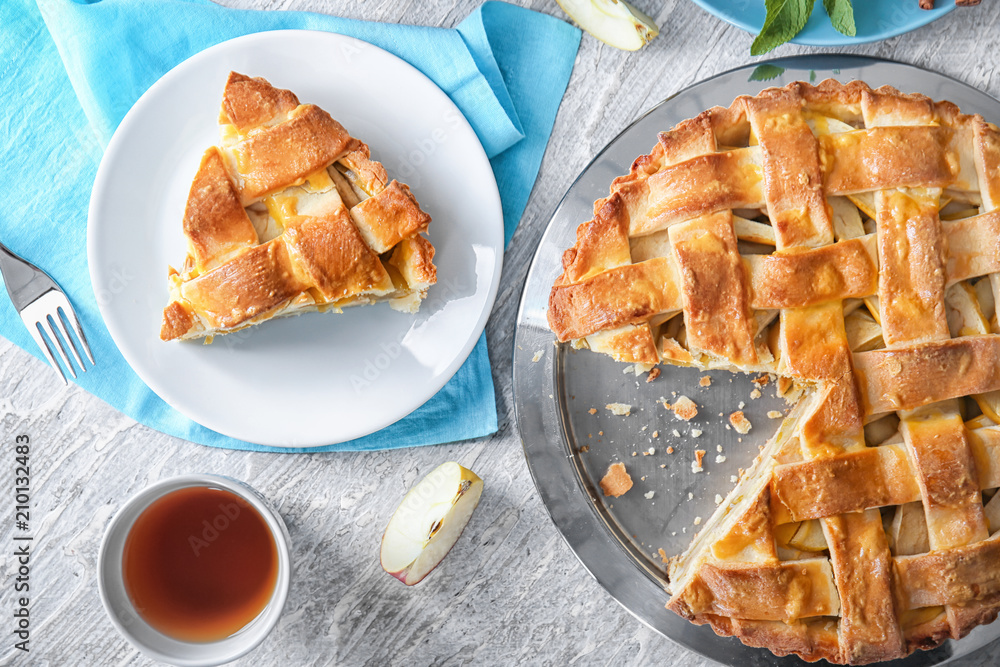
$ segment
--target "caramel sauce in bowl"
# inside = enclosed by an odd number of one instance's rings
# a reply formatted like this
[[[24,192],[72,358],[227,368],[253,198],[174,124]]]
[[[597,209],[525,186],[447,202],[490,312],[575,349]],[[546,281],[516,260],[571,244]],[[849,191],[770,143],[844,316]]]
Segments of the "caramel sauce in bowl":
[[[131,498],[110,522],[102,543],[98,565],[98,581],[102,601],[116,628],[146,656],[171,664],[195,667],[222,664],[243,655],[259,644],[275,625],[287,598],[291,572],[288,535],[283,521],[253,489],[236,480],[217,475],[199,474],[167,479],[150,486]]]

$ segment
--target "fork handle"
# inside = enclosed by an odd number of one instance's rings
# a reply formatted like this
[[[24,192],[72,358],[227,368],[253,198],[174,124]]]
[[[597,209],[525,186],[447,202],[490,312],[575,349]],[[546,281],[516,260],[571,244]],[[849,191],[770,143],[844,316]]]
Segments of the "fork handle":
[[[32,283],[37,281],[37,291],[42,292],[47,288],[51,280],[44,272],[20,257],[0,242],[0,271],[7,291],[16,308],[20,309],[26,304],[23,296]]]

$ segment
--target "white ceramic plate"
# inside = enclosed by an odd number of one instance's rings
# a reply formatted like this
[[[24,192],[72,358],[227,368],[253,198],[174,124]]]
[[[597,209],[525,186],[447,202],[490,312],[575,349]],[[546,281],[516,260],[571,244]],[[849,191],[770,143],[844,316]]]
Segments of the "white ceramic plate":
[[[106,325],[127,362],[160,397],[196,422],[229,436],[261,444],[294,447],[321,446],[364,436],[399,420],[431,398],[463,364],[483,330],[494,301],[501,271],[503,232],[501,203],[491,166],[472,128],[444,92],[411,65],[368,43],[331,33],[307,31],[272,31],[245,36],[211,47],[173,68],[140,98],[116,130],[98,170],[89,208],[88,255],[92,281]],[[230,70],[268,79],[275,86],[292,90],[305,103],[317,104],[370,146],[373,158],[383,162],[390,176],[408,184],[432,220],[428,234],[436,249],[437,281],[416,316],[391,310],[386,303],[346,309],[343,314],[310,314],[279,320],[215,339],[214,343],[159,341],[161,313],[168,300],[166,266],[180,266],[187,251],[180,225],[188,191],[203,151],[217,142],[218,111],[224,83]]]

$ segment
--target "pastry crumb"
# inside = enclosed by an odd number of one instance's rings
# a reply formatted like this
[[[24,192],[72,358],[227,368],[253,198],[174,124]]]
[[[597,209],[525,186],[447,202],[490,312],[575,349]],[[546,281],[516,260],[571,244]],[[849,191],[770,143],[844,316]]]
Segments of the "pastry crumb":
[[[745,402],[741,401],[739,402],[738,408],[741,410],[745,408],[746,404]]]
[[[702,387],[709,387],[711,384],[711,377],[706,375],[701,377],[698,384]]]
[[[703,519],[699,516],[694,519],[694,525],[700,525],[702,520]]]
[[[647,383],[652,382],[660,376],[661,372],[659,367],[654,367],[648,374],[646,380]]]
[[[715,497],[715,504],[718,505],[722,503],[723,502],[723,498],[720,494],[716,494]]]
[[[597,413],[597,409],[596,408],[592,408],[588,410],[588,413],[592,415],[593,415]]]
[[[661,469],[666,468],[666,464],[661,464],[660,467]]]
[[[762,394],[758,388],[756,388],[751,392],[750,397],[752,399],[756,399],[760,398]]]
[[[716,463],[723,463],[726,461],[727,457],[723,455],[717,455],[715,459]]]
[[[657,553],[658,553],[661,559],[663,564],[667,564],[668,562],[668,557],[666,553],[663,548],[659,548]]]
[[[747,434],[752,427],[752,423],[747,419],[742,411],[736,411],[729,416],[729,420],[733,427],[739,434]]]
[[[658,430],[654,430],[653,434],[652,432],[652,436],[653,438],[657,438],[659,437],[659,433]]]
[[[539,350],[534,353],[534,354],[532,358],[532,363],[537,363],[544,355],[544,350]]]
[[[689,501],[693,499],[693,493],[689,492],[688,495],[688,499]]]
[[[646,493],[645,492],[644,497],[647,499],[651,499],[654,497],[655,493],[654,491],[650,491]]]
[[[632,488],[633,483],[623,463],[618,462],[610,465],[605,475],[600,482],[600,486],[605,496],[619,497]]]
[[[734,484],[738,482],[738,477],[735,475],[731,475],[730,479],[730,483]]]
[[[716,449],[720,454],[723,450],[722,445],[717,445]]]
[[[654,447],[650,447],[645,454],[646,455],[654,455],[655,453],[655,449]]]
[[[695,417],[698,413],[697,404],[686,396],[682,395],[675,402],[673,406],[673,412],[677,418],[685,421],[689,421]]]
[[[690,432],[691,436],[696,438],[701,436],[704,432],[700,429],[692,429]]]
[[[782,413],[778,411],[772,410],[767,413],[767,417],[773,419],[779,419],[783,417]]]
[[[681,434],[680,433],[677,429],[673,429],[672,431],[672,435],[675,437],[680,437]]]
[[[696,473],[703,471],[703,461],[706,451],[704,450],[695,450],[695,460],[691,462],[692,472]]]
[[[631,455],[632,456],[634,457],[637,456],[637,452],[633,451]]]
[[[587,453],[589,450],[589,446],[585,445],[581,447],[580,447],[579,451],[582,453]]]
[[[605,406],[605,408],[617,416],[626,416],[630,415],[632,405],[621,403],[610,403]]]
[[[668,454],[670,454],[674,453],[674,449],[672,446],[668,446],[666,451],[667,451]]]

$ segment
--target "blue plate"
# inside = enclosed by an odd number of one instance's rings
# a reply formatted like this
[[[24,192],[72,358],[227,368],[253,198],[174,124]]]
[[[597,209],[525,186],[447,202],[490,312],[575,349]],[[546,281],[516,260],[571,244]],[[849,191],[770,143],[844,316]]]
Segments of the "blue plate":
[[[833,28],[821,2],[817,0],[816,5],[805,28],[790,42],[810,46],[841,46],[866,43],[889,38],[914,30],[927,24],[955,9],[954,0],[936,0],[934,10],[919,9],[918,0],[854,0],[853,4],[857,33],[856,37],[848,37],[838,32]],[[756,35],[764,23],[765,15],[765,0],[693,0],[696,4],[717,17]]]

